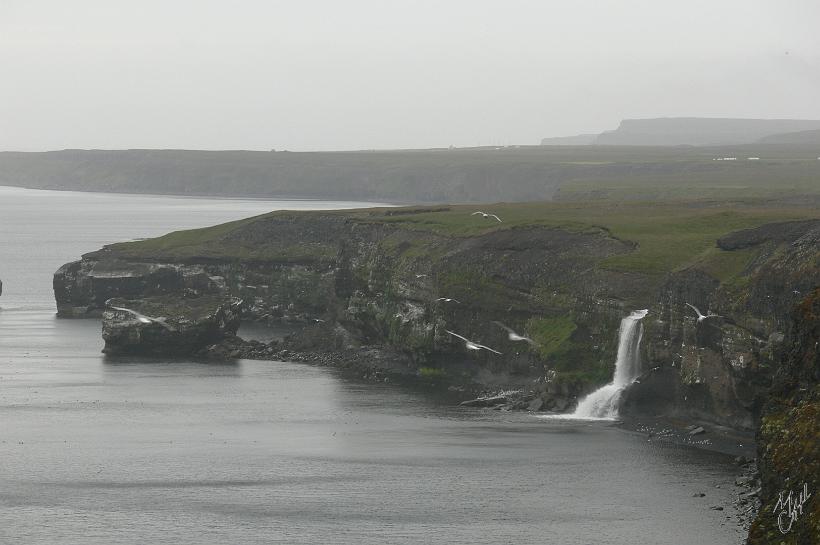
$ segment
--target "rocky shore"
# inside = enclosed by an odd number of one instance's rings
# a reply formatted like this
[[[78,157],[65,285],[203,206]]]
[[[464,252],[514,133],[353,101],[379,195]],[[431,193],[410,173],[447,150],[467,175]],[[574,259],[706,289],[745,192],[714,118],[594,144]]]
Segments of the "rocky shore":
[[[608,265],[636,251],[636,245],[601,228],[565,229],[533,225],[488,229],[465,235],[401,224],[405,216],[450,217],[459,211],[444,207],[427,209],[302,214],[280,213],[199,231],[176,233],[154,240],[107,247],[63,266],[55,273],[54,286],[60,317],[102,316],[106,353],[297,361],[340,368],[367,381],[415,380],[446,389],[465,407],[550,413],[571,412],[581,397],[611,379],[621,318],[636,308],[647,308],[640,347],[642,373],[622,397],[623,426],[651,441],[669,441],[735,455],[739,474],[735,482],[714,484],[734,487],[734,504],[709,506],[750,527],[750,543],[803,545],[820,535],[817,492],[820,464],[818,332],[820,269],[820,220],[773,223],[727,233],[685,265],[658,275],[643,268],[622,269]],[[236,337],[240,319],[269,325],[290,324],[294,331],[280,340],[262,342]],[[783,495],[791,492],[788,532],[782,531]],[[759,468],[753,460],[751,430],[757,430]]]

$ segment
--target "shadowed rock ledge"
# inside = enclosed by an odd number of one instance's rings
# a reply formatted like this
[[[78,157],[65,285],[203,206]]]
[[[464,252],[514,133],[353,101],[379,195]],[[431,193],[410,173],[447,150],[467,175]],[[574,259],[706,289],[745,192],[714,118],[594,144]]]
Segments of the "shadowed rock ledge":
[[[242,300],[215,296],[203,296],[195,298],[179,298],[160,296],[135,300],[115,299],[108,300],[108,308],[102,313],[102,336],[105,342],[104,353],[111,355],[191,356],[209,345],[235,334],[239,325]]]

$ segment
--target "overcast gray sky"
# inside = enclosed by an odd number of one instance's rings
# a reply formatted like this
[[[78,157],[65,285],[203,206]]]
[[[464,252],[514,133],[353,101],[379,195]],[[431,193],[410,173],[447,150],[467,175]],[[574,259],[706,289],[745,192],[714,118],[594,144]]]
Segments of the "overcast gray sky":
[[[266,149],[314,150],[458,146],[536,143],[543,137],[614,129],[621,118],[673,116],[820,118],[820,3],[816,0],[726,0],[696,1],[632,0],[434,1],[348,0],[344,1],[78,0],[0,0],[0,149],[129,148]]]

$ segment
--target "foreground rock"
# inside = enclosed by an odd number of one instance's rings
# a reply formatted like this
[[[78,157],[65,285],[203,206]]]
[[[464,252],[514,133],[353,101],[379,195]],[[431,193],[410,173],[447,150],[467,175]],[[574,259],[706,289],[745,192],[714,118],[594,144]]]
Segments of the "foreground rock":
[[[752,545],[804,545],[820,543],[820,289],[816,289],[796,310],[790,340],[790,349],[775,377],[770,397],[764,409],[758,434],[758,462],[762,485],[760,495],[762,506],[751,528],[748,543]]]
[[[234,335],[240,325],[241,300],[216,296],[204,296],[196,298],[178,298],[161,296],[135,300],[109,299],[109,308],[103,312],[102,335],[105,342],[104,353],[112,355],[134,355],[178,357],[195,355],[205,347],[221,341],[227,336]]]

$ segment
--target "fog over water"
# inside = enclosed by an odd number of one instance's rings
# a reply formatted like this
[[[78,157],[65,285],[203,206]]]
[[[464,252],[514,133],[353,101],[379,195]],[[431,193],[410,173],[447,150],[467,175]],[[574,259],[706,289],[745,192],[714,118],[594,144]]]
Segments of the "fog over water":
[[[0,277],[5,282],[0,309],[0,543],[116,544],[121,543],[540,543],[566,545],[609,544],[662,543],[669,545],[742,542],[742,537],[724,512],[712,511],[708,506],[728,503],[729,489],[713,486],[733,481],[735,468],[727,457],[653,442],[605,423],[540,420],[527,415],[458,408],[450,400],[400,385],[361,383],[325,368],[285,362],[241,361],[228,364],[104,359],[98,320],[56,320],[50,274],[62,263],[106,243],[242,217],[281,207],[343,207],[357,203],[276,202],[65,193],[0,188]],[[705,490],[706,499],[691,496]]]

